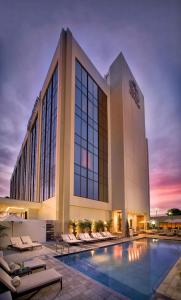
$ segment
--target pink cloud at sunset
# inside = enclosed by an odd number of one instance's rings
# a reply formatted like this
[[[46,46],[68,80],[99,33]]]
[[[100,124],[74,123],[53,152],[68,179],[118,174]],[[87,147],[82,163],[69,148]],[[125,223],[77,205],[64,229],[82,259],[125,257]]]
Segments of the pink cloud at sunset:
[[[172,176],[162,174],[161,171],[156,173],[152,173],[150,177],[150,191],[151,205],[152,209],[158,208],[162,210],[166,210],[170,208],[176,207],[181,208],[181,182],[180,178],[174,177],[170,177]]]

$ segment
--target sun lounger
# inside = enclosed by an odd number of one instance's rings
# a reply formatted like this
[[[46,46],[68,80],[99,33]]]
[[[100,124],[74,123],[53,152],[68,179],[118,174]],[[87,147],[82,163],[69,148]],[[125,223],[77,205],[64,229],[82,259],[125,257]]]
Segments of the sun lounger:
[[[100,241],[101,240],[107,240],[108,238],[107,237],[103,237],[100,233],[96,232],[94,232],[93,234],[92,232],[92,237]]]
[[[80,240],[81,240],[85,242],[94,242],[98,240],[94,238],[93,237],[92,239],[88,233],[80,233],[79,236]]]
[[[168,233],[167,232],[166,230],[160,230],[162,231],[158,231],[158,235],[163,236],[164,236]]]
[[[24,295],[28,295],[28,294],[39,290],[44,287],[60,282],[61,290],[62,288],[62,277],[56,270],[52,269],[45,270],[28,275],[25,276],[20,278],[20,284],[16,287],[12,284],[12,279],[4,270],[0,268],[0,282],[8,288],[11,292],[13,299]]]
[[[4,270],[10,275],[12,275],[16,273],[21,267],[20,268],[20,264],[16,263],[9,263],[5,260],[3,256],[1,257],[0,258],[0,267]],[[30,268],[31,270],[31,271],[43,268],[46,269],[46,263],[40,259],[36,258],[34,259],[23,262],[23,267],[26,268]]]
[[[63,241],[69,244],[80,244],[84,242],[80,240],[77,240],[75,236],[72,234],[62,234],[62,237]]]
[[[22,239],[23,244],[30,244],[34,247],[42,247],[42,244],[41,244],[37,242],[33,242],[30,237],[31,236],[21,236],[21,241]]]
[[[178,230],[177,232],[177,236],[181,237],[181,230]]]
[[[118,237],[114,235],[113,236],[110,232],[106,231],[107,232],[102,232],[103,237],[106,237],[110,239],[117,239]]]
[[[21,237],[11,237],[10,239],[12,247],[13,247],[21,251],[26,250],[33,249],[33,246],[29,244],[23,244],[20,238]]]
[[[170,237],[175,235],[175,232],[173,231],[168,231],[166,234],[166,236],[170,236]]]

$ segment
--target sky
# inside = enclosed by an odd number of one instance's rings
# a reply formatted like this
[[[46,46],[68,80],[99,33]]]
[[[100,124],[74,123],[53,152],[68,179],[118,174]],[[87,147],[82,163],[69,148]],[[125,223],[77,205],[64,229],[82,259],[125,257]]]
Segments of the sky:
[[[149,144],[150,184],[150,193],[151,209],[159,208],[160,212],[173,207],[181,208],[181,60],[181,0],[171,0],[90,0],[59,1],[51,0],[0,0],[0,196],[9,195],[9,180],[26,131],[27,124],[36,98],[40,91],[57,44],[61,29],[69,27],[74,36],[102,75],[106,74],[110,65],[120,51],[122,51],[145,97],[146,132]]]

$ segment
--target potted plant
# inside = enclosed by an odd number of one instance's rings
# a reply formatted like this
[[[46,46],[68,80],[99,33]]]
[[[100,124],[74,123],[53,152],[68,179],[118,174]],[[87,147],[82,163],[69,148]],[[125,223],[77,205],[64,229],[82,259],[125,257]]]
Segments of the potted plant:
[[[99,221],[95,221],[95,231],[97,232],[104,231],[104,222],[101,220],[97,220]]]
[[[69,223],[69,225],[71,229],[73,234],[76,235],[77,231],[77,222],[74,220],[70,220]]]
[[[80,232],[84,232],[82,233],[86,232],[90,232],[91,230],[92,222],[90,220],[84,219],[83,220],[79,220],[79,223],[78,224]]]

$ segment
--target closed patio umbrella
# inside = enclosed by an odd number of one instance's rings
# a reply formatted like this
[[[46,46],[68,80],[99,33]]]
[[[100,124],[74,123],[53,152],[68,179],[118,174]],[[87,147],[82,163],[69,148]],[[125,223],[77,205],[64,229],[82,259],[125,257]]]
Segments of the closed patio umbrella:
[[[0,217],[0,222],[10,222],[12,226],[12,237],[13,235],[14,223],[20,223],[25,221],[25,219],[23,219],[23,218],[13,214],[9,215],[7,215],[3,217]]]

